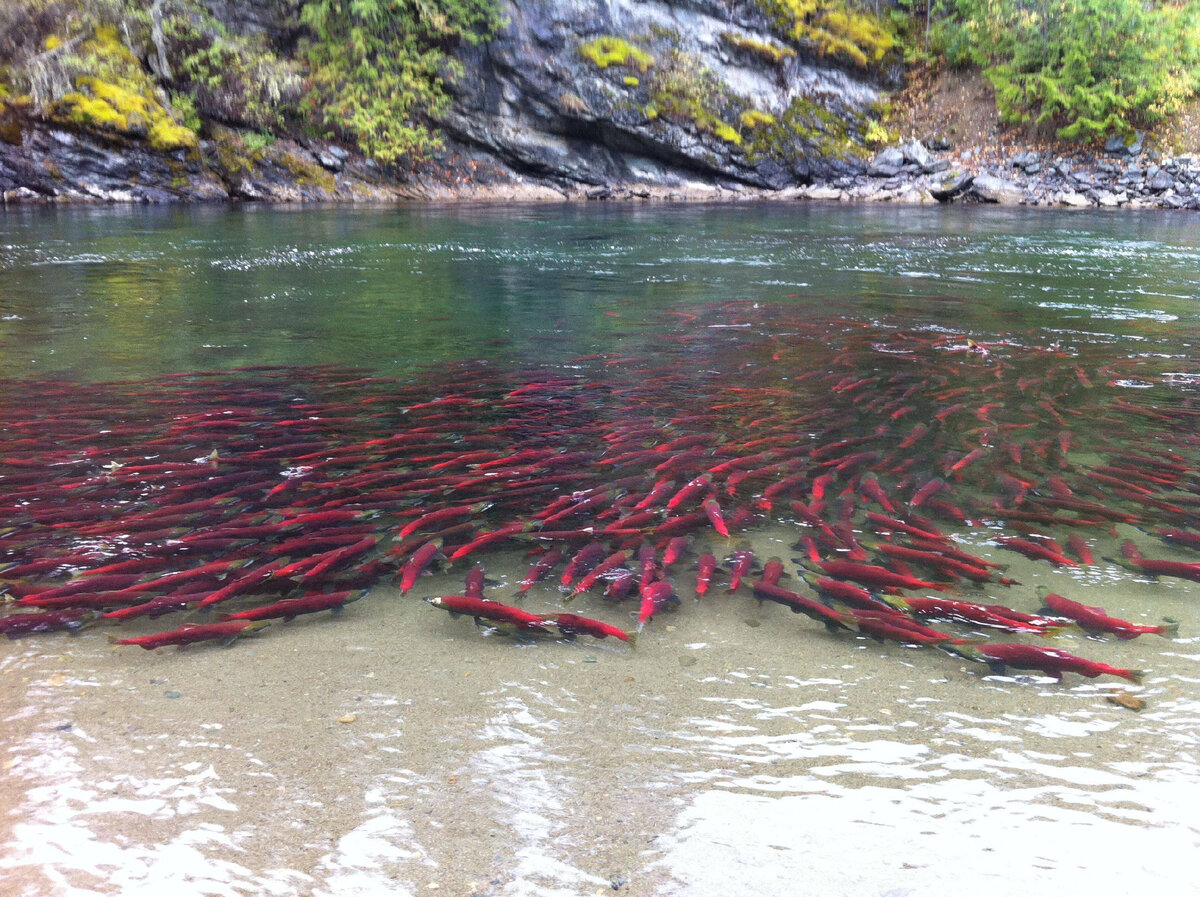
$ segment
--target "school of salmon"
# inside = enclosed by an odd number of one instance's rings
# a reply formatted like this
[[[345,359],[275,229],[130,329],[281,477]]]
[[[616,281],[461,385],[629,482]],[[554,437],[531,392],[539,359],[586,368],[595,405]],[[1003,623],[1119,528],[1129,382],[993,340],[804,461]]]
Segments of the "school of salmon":
[[[1179,359],[1117,355],[1103,342],[1066,346],[1024,333],[986,339],[940,329],[898,329],[882,322],[812,320],[788,308],[726,302],[698,314],[676,312],[653,358],[599,354],[547,369],[509,370],[469,362],[400,381],[344,367],[261,367],[93,385],[20,380],[0,398],[0,588],[11,606],[0,627],[9,636],[105,626],[116,644],[152,648],[245,637],[281,620],[341,609],[380,583],[421,594],[421,576],[438,564],[466,572],[460,595],[424,595],[431,605],[521,638],[613,638],[630,642],[663,611],[710,596],[715,586],[780,604],[833,632],[936,648],[989,667],[1140,681],[1142,672],[1067,653],[1044,642],[1068,626],[1121,639],[1176,633],[1177,622],[1136,623],[1005,575],[1005,567],[970,550],[979,540],[1052,566],[1119,565],[1134,575],[1200,580],[1200,562],[1177,559],[1200,549],[1200,405],[1193,390],[1199,376]],[[529,572],[501,602],[482,571],[489,552],[516,549],[529,553]],[[794,527],[795,557],[756,559],[752,538],[767,525]],[[539,614],[513,605],[535,589],[551,596],[563,611]],[[128,635],[149,620],[162,631]]]

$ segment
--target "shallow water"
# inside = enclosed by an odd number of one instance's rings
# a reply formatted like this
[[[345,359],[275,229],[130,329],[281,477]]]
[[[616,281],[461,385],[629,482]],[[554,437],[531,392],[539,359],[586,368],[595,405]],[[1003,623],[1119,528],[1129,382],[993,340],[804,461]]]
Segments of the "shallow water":
[[[684,604],[648,625],[635,651],[609,640],[523,642],[481,632],[414,599],[461,590],[461,575],[437,574],[406,598],[383,585],[339,615],[301,618],[234,645],[152,653],[106,645],[102,628],[6,643],[0,656],[5,753],[2,873],[12,894],[526,894],[785,895],[917,895],[952,886],[985,895],[1064,888],[1106,895],[1156,887],[1187,893],[1198,848],[1200,671],[1194,583],[1135,577],[1107,563],[1072,573],[996,549],[978,529],[961,531],[971,550],[1010,564],[1021,595],[988,594],[1033,611],[1037,584],[1141,622],[1178,618],[1183,637],[1112,641],[1065,633],[1055,646],[1150,673],[1140,689],[1117,680],[998,675],[940,652],[828,633],[805,618],[717,587],[699,605],[691,599],[691,571],[675,576]],[[1179,216],[756,207],[666,209],[592,207],[559,209],[24,211],[1,219],[0,351],[9,403],[20,408],[21,382],[54,378],[80,384],[243,365],[348,363],[418,383],[429,366],[485,358],[490,369],[579,370],[578,355],[660,353],[681,318],[733,301],[783,307],[806,321],[910,329],[1037,345],[1059,341],[1095,359],[1146,359],[1146,377],[1168,401],[1190,401],[1196,370],[1198,238]],[[491,595],[509,596],[528,564],[515,550],[486,555]],[[703,361],[737,357],[741,320],[703,317],[712,334]],[[760,525],[750,533],[759,556],[787,552],[795,533]],[[570,608],[619,622],[630,612],[587,597]],[[1105,700],[1114,690],[1136,691],[1148,704],[1137,714]],[[528,610],[562,609],[549,585],[530,594]],[[1145,428],[1130,449],[1155,452],[1155,431]],[[1110,389],[1142,394],[1134,377]]]

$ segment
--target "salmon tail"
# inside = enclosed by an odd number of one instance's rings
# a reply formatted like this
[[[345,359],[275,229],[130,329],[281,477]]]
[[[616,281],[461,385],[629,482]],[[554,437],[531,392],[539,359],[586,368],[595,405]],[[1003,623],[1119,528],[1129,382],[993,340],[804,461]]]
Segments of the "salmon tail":
[[[119,644],[122,640],[117,636],[109,633],[107,637],[109,644]]]
[[[983,654],[977,647],[969,644],[943,644],[938,646],[948,653],[958,656],[970,661],[988,664],[992,664],[992,659]]]
[[[1179,622],[1170,618],[1164,618],[1164,622],[1160,626],[1157,634],[1167,638],[1174,638],[1178,636],[1179,626]]]
[[[1142,684],[1145,675],[1147,671],[1143,670],[1130,669],[1121,671],[1119,675],[1135,684]]]
[[[637,647],[638,637],[641,631],[640,625],[636,631],[626,631],[626,639],[631,648],[636,651]]]

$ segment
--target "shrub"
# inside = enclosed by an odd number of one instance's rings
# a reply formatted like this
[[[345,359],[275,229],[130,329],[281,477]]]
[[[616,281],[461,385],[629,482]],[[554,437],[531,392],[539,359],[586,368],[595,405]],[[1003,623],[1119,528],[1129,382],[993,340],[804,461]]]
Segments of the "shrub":
[[[355,141],[366,154],[388,164],[425,154],[439,144],[427,122],[445,110],[449,102],[443,78],[460,76],[462,68],[447,55],[456,45],[480,43],[500,25],[495,0],[419,0],[311,0],[302,8],[301,19],[314,35],[305,48],[314,89],[306,100],[306,109],[329,130]]]
[[[1177,111],[1200,87],[1200,3],[1191,0],[1175,5],[1154,5],[1135,0],[942,0],[934,8],[929,28],[931,53],[942,55],[951,64],[973,64],[982,67],[995,89],[998,108],[1004,121],[1034,124],[1067,138],[1084,140],[1152,124]]]

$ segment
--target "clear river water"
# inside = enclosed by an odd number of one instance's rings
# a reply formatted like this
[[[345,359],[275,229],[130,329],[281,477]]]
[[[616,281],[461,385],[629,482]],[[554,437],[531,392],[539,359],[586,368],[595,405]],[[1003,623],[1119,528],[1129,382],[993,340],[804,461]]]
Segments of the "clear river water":
[[[372,531],[369,593],[338,614],[301,615],[231,644],[148,651],[109,642],[217,618],[190,611],[18,637],[0,644],[0,893],[16,895],[646,895],[837,895],[1194,893],[1200,842],[1200,585],[1185,575],[1155,575],[1132,556],[1196,564],[1200,516],[1200,231],[1186,215],[963,208],[589,205],[13,210],[0,215],[0,581],[15,615],[25,597],[77,581],[85,567],[137,559],[158,575],[221,558],[253,570],[280,542],[260,533],[206,554],[187,540],[334,508],[354,508]],[[1127,639],[1063,625],[1052,638],[1007,635],[935,614],[922,620],[975,646],[1036,642],[1140,675],[1086,677],[982,660],[816,621],[728,583],[733,549],[784,560],[787,589],[811,595],[820,563],[907,542],[868,512],[925,526],[1004,573],[946,583],[947,566],[911,566],[952,598],[1036,613],[1049,591],[1145,626],[1175,620],[1179,630]],[[460,593],[472,561],[486,569],[488,597],[507,603],[553,527],[569,557],[602,526],[620,527],[644,494],[654,515],[614,534],[607,550],[666,547],[669,522],[689,511],[687,554],[667,571],[679,600],[655,609],[636,640],[517,636],[442,614],[420,598]],[[455,503],[472,503],[470,532],[445,530],[444,554],[509,521],[538,523],[400,591],[401,524]],[[519,600],[529,612],[583,614],[633,632],[646,605],[559,589],[559,569]],[[711,551],[724,569],[697,601],[697,557]],[[1030,556],[1004,539],[1051,545],[1070,563]],[[699,501],[718,500],[735,533],[726,540]],[[191,467],[184,483],[153,479],[166,460]],[[704,495],[663,504],[699,476]]]

